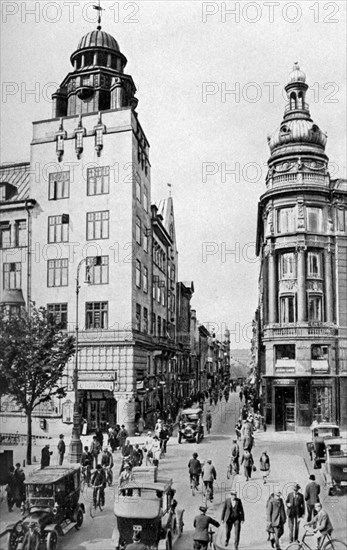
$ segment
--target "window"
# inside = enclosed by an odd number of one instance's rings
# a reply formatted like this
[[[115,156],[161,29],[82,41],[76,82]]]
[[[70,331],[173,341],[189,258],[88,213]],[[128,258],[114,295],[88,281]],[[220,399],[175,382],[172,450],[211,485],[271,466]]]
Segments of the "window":
[[[3,202],[7,200],[7,186],[5,185],[0,185],[0,202]]]
[[[3,268],[3,290],[14,290],[21,289],[21,262],[12,262],[10,263],[4,263]]]
[[[87,240],[109,239],[109,211],[99,211],[97,212],[93,212],[87,213]]]
[[[152,314],[152,322],[151,331],[154,337],[156,334],[156,316],[153,312]]]
[[[321,253],[313,252],[308,252],[307,259],[307,273],[308,277],[312,277],[321,278],[322,276],[322,258]]]
[[[68,284],[68,259],[57,259],[55,260],[48,260],[48,287],[52,287],[67,286]]]
[[[27,244],[27,239],[26,224],[26,220],[19,220],[17,221],[16,222],[16,246],[20,247],[28,245]]]
[[[11,247],[11,228],[9,222],[5,222],[0,224],[0,240],[1,238],[0,247],[3,248],[7,248]]]
[[[275,347],[275,351],[276,361],[279,360],[294,360],[295,358],[295,344],[284,344],[282,345],[276,345]]]
[[[157,334],[160,338],[161,334],[161,318],[159,315],[157,318]]]
[[[280,299],[280,322],[284,324],[287,323],[291,323],[295,322],[296,318],[295,305],[295,300],[294,296],[281,296]]]
[[[322,296],[318,295],[309,295],[308,298],[308,319],[309,321],[318,322],[322,321]]]
[[[136,198],[141,204],[141,181],[138,175],[136,175]]]
[[[141,221],[139,217],[136,217],[136,241],[140,246],[141,244]]]
[[[316,345],[311,346],[311,359],[317,361],[327,361],[329,356],[329,346],[324,345],[320,345],[314,344]]]
[[[136,286],[140,288],[141,288],[141,262],[138,260],[136,260]]]
[[[161,301],[161,289],[159,285],[159,283],[158,283],[157,287],[156,291],[157,289],[156,296],[157,301],[160,305]]]
[[[312,391],[313,420],[320,422],[325,421],[331,421],[332,417],[332,392],[331,387],[313,387]]]
[[[148,309],[144,307],[143,310],[143,331],[144,333],[148,333]]]
[[[109,194],[110,172],[110,168],[111,167],[107,166],[100,167],[88,168],[87,173],[87,192],[88,196],[105,194]]]
[[[148,252],[148,235],[149,229],[144,226],[143,229],[143,247],[145,252]]]
[[[167,337],[168,336],[167,331],[166,321],[164,318],[162,321],[162,332],[164,337]]]
[[[141,306],[140,304],[136,304],[136,330],[141,331]]]
[[[70,184],[70,171],[63,171],[61,172],[53,173],[49,174],[49,200],[55,200],[69,198]]]
[[[162,306],[165,306],[166,305],[165,294],[165,283],[163,280],[162,284],[161,293],[161,302]]]
[[[50,312],[61,329],[66,330],[67,328],[68,303],[56,303],[54,304],[48,304],[47,307],[48,311]]]
[[[295,278],[296,276],[296,260],[294,252],[289,252],[291,253],[284,253],[280,255],[280,279],[284,279]]]
[[[277,221],[277,229],[278,233],[286,233],[295,231],[295,211],[294,207],[290,207],[286,208],[282,208],[278,210]]]
[[[69,238],[69,214],[64,214],[59,216],[52,216],[48,217],[48,243],[68,242]]]
[[[147,213],[148,211],[148,191],[146,187],[144,187],[143,196],[143,203],[144,209]]]
[[[337,211],[337,225],[338,231],[343,231],[341,232],[347,231],[347,216],[345,211],[341,208],[340,207]]]
[[[148,291],[148,268],[144,266],[143,269],[143,290],[146,294]]]
[[[109,284],[109,256],[97,256],[95,257],[88,257],[86,260],[86,281],[91,284]]]
[[[86,329],[108,329],[108,302],[86,302]]]
[[[316,232],[322,232],[322,209],[318,207],[307,207],[307,227],[309,231]]]

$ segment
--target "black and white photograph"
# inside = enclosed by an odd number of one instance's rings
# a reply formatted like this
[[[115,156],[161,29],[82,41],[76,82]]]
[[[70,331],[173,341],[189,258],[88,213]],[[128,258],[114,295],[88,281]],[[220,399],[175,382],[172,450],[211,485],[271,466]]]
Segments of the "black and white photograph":
[[[346,161],[347,3],[343,0],[215,0],[0,0],[0,550],[347,550],[347,170]]]

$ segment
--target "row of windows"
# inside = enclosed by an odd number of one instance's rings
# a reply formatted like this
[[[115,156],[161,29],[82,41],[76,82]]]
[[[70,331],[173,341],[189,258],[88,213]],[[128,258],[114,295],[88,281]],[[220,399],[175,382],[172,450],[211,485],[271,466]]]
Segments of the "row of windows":
[[[142,245],[145,252],[148,252],[148,238],[150,234],[150,229],[149,229],[143,224],[142,224],[141,220],[137,215],[136,220],[136,225],[135,236],[137,244]]]
[[[146,293],[148,292],[148,269],[146,266],[142,266],[141,262],[138,260],[136,260],[135,278],[136,286],[140,289],[142,286],[142,290]]]
[[[141,331],[147,334],[149,329],[148,322],[148,309],[145,307],[142,308],[140,304],[136,304],[136,330]],[[167,329],[167,325],[166,320],[159,316],[153,313],[151,321],[151,334],[155,336],[168,336]]]
[[[297,321],[296,300],[296,296],[281,296],[279,300],[279,313],[280,323],[284,324],[289,323],[294,323]],[[308,322],[323,322],[323,296],[319,294],[315,294],[309,293],[307,297],[307,306]]]
[[[279,257],[279,279],[295,279],[297,276],[297,258],[295,252],[288,252],[282,253]],[[323,278],[323,270],[322,261],[323,257],[321,252],[314,252],[310,251],[307,252],[306,265],[306,274],[308,278]]]
[[[296,224],[297,220],[296,209],[295,207],[286,207],[278,210],[277,215],[277,233],[284,233],[296,232]],[[315,233],[323,231],[323,212],[322,208],[318,207],[306,207],[306,222],[307,230]]]
[[[144,210],[148,213],[148,203],[149,205],[148,192],[147,187],[143,186],[142,188],[141,180],[138,174],[136,176],[136,198],[139,203],[143,205]]]
[[[11,228],[10,222],[4,222],[0,223],[0,248],[22,247],[27,245],[26,220],[16,220]]]
[[[295,360],[296,356],[296,348],[295,344],[281,344],[275,346],[275,356],[276,360]],[[329,346],[317,344],[313,344],[311,347],[311,359],[316,361],[320,360],[324,361],[329,359]]]
[[[164,251],[161,247],[158,242],[154,240],[153,245],[153,261],[156,266],[164,272],[166,271],[166,255]]]

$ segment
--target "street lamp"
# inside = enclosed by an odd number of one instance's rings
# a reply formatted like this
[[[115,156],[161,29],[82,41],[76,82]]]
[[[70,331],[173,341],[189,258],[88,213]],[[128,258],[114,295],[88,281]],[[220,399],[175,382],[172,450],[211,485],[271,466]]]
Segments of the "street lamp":
[[[69,448],[69,463],[79,463],[81,458],[82,450],[82,443],[80,437],[80,417],[78,399],[78,355],[79,333],[79,294],[80,286],[79,281],[80,269],[83,263],[87,261],[84,257],[79,263],[77,267],[76,280],[76,320],[75,329],[76,347],[74,367],[73,378],[74,400],[73,422],[72,435]],[[87,266],[87,276],[90,270],[92,266],[101,265],[101,256],[97,256],[94,260],[93,264]],[[88,277],[87,283],[91,282]]]

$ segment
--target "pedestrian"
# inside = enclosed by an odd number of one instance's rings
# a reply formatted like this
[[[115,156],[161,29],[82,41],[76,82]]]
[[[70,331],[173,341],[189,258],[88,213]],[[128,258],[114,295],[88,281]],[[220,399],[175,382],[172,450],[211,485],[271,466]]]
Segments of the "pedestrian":
[[[140,435],[142,435],[143,432],[145,428],[145,422],[142,416],[140,416],[139,420],[138,418],[137,428]]]
[[[264,451],[263,451],[261,456],[260,459],[260,469],[263,473],[263,484],[266,484],[268,476],[270,475],[270,460],[266,450]]]
[[[307,509],[307,522],[311,522],[312,516],[314,516],[318,513],[315,508],[315,503],[319,502],[320,486],[315,480],[316,479],[314,474],[309,475],[310,482],[306,485],[305,492],[305,498]]]
[[[293,488],[293,492],[289,493],[286,500],[287,512],[288,520],[289,536],[290,542],[294,542],[299,540],[299,531],[300,519],[304,517],[305,511],[305,507],[304,496],[299,492],[300,488],[300,485],[296,483]]]
[[[238,550],[240,538],[241,526],[245,519],[244,512],[241,500],[237,498],[237,494],[233,489],[230,493],[230,497],[226,499],[222,510],[221,523],[226,525],[226,533],[225,546],[228,546],[231,532],[233,525],[234,527],[234,549]]]
[[[162,420],[159,418],[156,423],[154,431],[155,431],[155,435],[159,437],[159,434],[162,428]]]
[[[49,466],[50,464],[50,456],[54,453],[48,449],[50,449],[50,445],[48,444],[46,444],[43,448],[41,452],[41,469],[45,469],[44,468]]]
[[[26,498],[24,480],[25,482],[25,475],[24,471],[21,467],[21,463],[16,463],[16,468],[14,474],[17,486],[17,490],[16,492],[18,497],[16,501],[16,506],[19,508],[22,502],[25,502]]]
[[[315,505],[315,510],[316,514],[310,522],[308,522],[308,525],[313,527],[314,532],[317,546],[317,550],[320,548],[321,538],[327,535],[331,535],[333,530],[333,526],[331,522],[330,518],[327,512],[322,508],[322,504],[318,501]]]
[[[98,456],[101,451],[101,446],[99,440],[98,441],[96,434],[93,438],[89,449],[93,459],[93,466],[96,470],[96,468],[98,464]]]
[[[18,488],[16,480],[14,473],[16,469],[12,466],[9,467],[9,472],[7,478],[7,484],[5,490],[7,493],[7,499],[8,511],[11,512],[15,503],[18,498],[17,494],[18,492]]]
[[[143,452],[141,448],[140,449],[139,444],[135,444],[135,447],[133,451],[133,466],[138,467],[139,467],[142,465],[143,459]]]
[[[242,390],[240,390],[239,395],[240,402],[242,402],[243,397],[243,393]]]
[[[124,457],[124,449],[126,440],[128,436],[128,433],[126,429],[124,423],[121,427],[121,428],[118,435],[119,444],[121,449],[122,454]]]
[[[188,463],[188,467],[190,479],[190,484],[192,484],[193,477],[195,476],[196,480],[196,488],[200,487],[199,486],[199,479],[202,469],[200,461],[198,459],[198,453],[194,452],[191,459],[190,459]]]
[[[242,425],[241,418],[239,418],[239,419],[235,426],[235,432],[238,441],[241,440],[241,435]]]
[[[130,544],[126,546],[126,550],[149,550],[148,547],[141,542],[141,532],[134,532],[133,536],[132,537],[133,542]]]
[[[64,435],[62,434],[59,435],[59,440],[57,448],[58,448],[58,458],[59,456],[58,464],[61,465],[63,464],[64,454],[65,454],[66,446],[64,440]]]
[[[235,473],[239,474],[239,461],[240,451],[237,439],[233,439],[233,443],[232,447],[231,452],[232,461],[235,466]]]
[[[99,426],[96,430],[95,435],[99,443],[101,448],[103,447],[103,442],[104,438],[103,433],[100,427]]]
[[[251,452],[253,447],[254,447],[254,438],[252,434],[250,433],[246,433],[244,437],[243,444],[243,449],[248,451]]]
[[[207,490],[207,488],[210,488],[210,499],[212,502],[213,498],[213,484],[214,480],[216,480],[217,475],[215,467],[212,464],[212,460],[208,459],[204,465],[202,471],[202,477],[205,488],[205,493]]]
[[[241,466],[243,463],[244,467],[244,474],[247,482],[251,477],[252,473],[254,464],[254,460],[252,455],[250,451],[246,450],[244,450],[241,462]]]
[[[209,542],[209,526],[212,525],[219,528],[219,522],[210,517],[206,515],[207,510],[207,506],[200,506],[198,510],[202,513],[194,518],[193,525],[195,529],[193,536],[194,544],[194,550],[207,550]]]
[[[125,462],[124,467],[124,468],[121,472],[119,478],[119,485],[120,491],[123,496],[131,496],[132,494],[132,489],[127,489],[125,488],[131,480],[132,479],[131,468],[130,464],[126,463]]]
[[[268,500],[267,507],[267,530],[273,530],[274,537],[271,541],[272,546],[276,545],[275,546],[277,550],[280,550],[280,539],[284,532],[284,525],[286,521],[286,517],[284,504],[281,493],[278,491],[274,494],[273,498]]]
[[[124,446],[123,445],[123,450],[122,454],[123,458],[127,458],[130,460],[132,460],[133,456],[133,447],[130,442],[129,439],[127,439]]]

